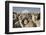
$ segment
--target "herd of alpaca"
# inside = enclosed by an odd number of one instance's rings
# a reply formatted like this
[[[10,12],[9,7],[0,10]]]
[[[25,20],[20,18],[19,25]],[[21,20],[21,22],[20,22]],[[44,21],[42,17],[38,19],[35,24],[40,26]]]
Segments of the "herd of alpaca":
[[[29,27],[39,27],[40,25],[40,13],[31,13],[33,14],[29,13],[17,13],[13,12],[13,28],[18,28]]]

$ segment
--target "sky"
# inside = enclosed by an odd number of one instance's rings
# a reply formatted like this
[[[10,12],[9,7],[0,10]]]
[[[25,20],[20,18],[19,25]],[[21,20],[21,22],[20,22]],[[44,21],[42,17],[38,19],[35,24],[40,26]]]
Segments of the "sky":
[[[18,12],[24,13],[28,13],[26,12],[30,13],[34,13],[32,12],[36,13],[40,12],[40,8],[30,7],[13,7],[13,12],[17,12],[20,13]]]

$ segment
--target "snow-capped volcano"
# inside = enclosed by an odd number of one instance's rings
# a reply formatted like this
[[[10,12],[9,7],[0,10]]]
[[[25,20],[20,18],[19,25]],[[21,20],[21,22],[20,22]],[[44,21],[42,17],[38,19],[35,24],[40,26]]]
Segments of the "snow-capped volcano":
[[[22,13],[29,13],[29,11],[27,10],[23,10]]]

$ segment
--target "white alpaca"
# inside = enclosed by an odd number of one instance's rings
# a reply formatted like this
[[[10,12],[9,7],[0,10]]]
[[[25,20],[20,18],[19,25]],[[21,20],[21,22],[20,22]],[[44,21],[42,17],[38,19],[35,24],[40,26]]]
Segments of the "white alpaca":
[[[32,14],[32,19],[35,24],[36,22],[37,27],[41,26],[40,25],[40,20],[37,20],[37,13],[36,15]]]

